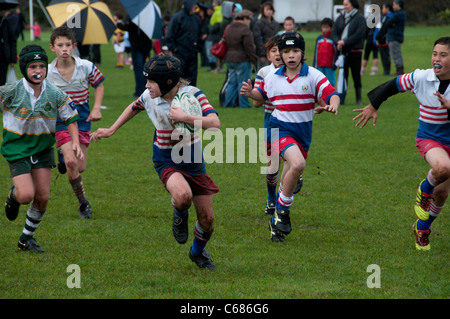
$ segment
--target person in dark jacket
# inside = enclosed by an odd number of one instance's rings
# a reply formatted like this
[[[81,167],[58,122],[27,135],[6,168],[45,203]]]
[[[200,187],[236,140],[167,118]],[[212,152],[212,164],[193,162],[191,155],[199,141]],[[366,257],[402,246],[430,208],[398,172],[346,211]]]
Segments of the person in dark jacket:
[[[377,46],[379,50],[384,72],[383,71],[383,75],[389,75],[391,67],[391,62],[389,50],[389,44],[387,40],[387,36],[388,24],[387,22],[393,15],[392,3],[385,3],[382,7],[382,12],[383,16],[380,22],[375,31],[375,37]]]
[[[248,10],[242,10],[237,15],[234,22],[230,24],[226,34],[227,52],[224,58],[229,72],[229,82],[226,90],[224,107],[235,107],[236,98],[238,101],[238,106],[250,108],[251,107],[248,98],[239,94],[242,83],[251,79],[251,72],[252,64],[256,64],[257,58],[255,51],[255,45],[253,39],[253,35],[249,28],[249,26],[252,20],[253,13]]]
[[[395,75],[400,75],[404,73],[404,68],[401,49],[401,46],[404,40],[404,31],[405,27],[406,17],[405,13],[403,9],[404,4],[403,0],[393,0],[393,6],[394,13],[391,19],[389,19],[387,23],[389,28],[388,27],[387,39],[389,43],[389,47],[390,55],[396,67],[396,71]]]
[[[200,19],[196,13],[199,8],[198,1],[196,0],[184,0],[183,9],[175,14],[172,18],[168,27],[166,38],[166,44],[170,53],[181,61],[181,77],[189,81],[191,85],[196,86],[198,67],[198,54],[201,48],[202,32],[202,24]]]
[[[12,28],[7,18],[0,15],[0,86],[4,85],[6,82],[8,68],[9,66],[14,67],[14,65],[17,61],[16,32],[15,28]]]
[[[280,28],[280,25],[273,17],[275,10],[271,2],[267,1],[261,5],[261,18],[255,22],[253,29],[254,40],[256,47],[256,53],[259,58],[256,72],[261,68],[268,65],[269,63],[267,60],[265,48],[264,46],[266,41],[277,34]]]
[[[139,97],[145,90],[145,86],[147,81],[143,74],[143,67],[145,63],[147,58],[149,58],[152,47],[152,41],[137,25],[133,23],[129,17],[126,17],[123,23],[118,23],[117,27],[124,31],[128,31],[131,48],[131,52],[133,68],[135,80],[135,91],[132,97]]]
[[[362,87],[360,74],[362,58],[366,27],[366,21],[362,14],[358,13],[359,3],[357,0],[343,0],[344,12],[336,19],[331,38],[335,42],[338,52],[345,56],[344,70],[345,80],[347,83],[350,67],[356,94],[356,102],[359,106],[362,104],[361,97],[361,91]],[[341,101],[341,105],[345,103],[346,91],[339,94]]]

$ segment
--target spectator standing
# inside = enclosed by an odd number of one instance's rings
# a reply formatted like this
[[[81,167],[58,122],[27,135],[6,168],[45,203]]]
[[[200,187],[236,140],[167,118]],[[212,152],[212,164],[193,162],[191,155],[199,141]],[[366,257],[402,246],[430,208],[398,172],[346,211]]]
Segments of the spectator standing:
[[[15,29],[11,27],[9,21],[4,17],[0,14],[0,86],[5,84],[8,70],[8,66],[14,67],[14,65],[17,61],[17,57],[16,38]]]
[[[169,52],[181,61],[181,77],[189,81],[191,85],[196,86],[198,67],[198,54],[201,48],[202,28],[201,21],[196,13],[199,8],[198,1],[196,0],[184,0],[184,4],[183,9],[175,14],[170,21],[166,35],[166,42]]]
[[[224,34],[225,30],[227,27],[233,20],[236,14],[237,10],[237,9],[234,2],[228,1],[223,1],[222,6],[222,15],[223,17],[219,27],[219,31],[220,37],[221,39]],[[223,61],[219,60],[218,66],[216,70],[217,73],[222,73],[222,71]],[[228,73],[227,71],[226,79],[223,86],[222,90],[223,92],[223,89],[227,83],[228,77]]]
[[[26,21],[24,16],[20,8],[16,8],[17,23],[16,32],[17,38],[18,38],[20,34],[22,41],[24,41],[24,35],[23,31],[26,27]]]
[[[40,41],[40,36],[42,32],[41,28],[38,22],[39,21],[35,21],[32,27],[29,28],[32,30],[33,34],[35,40]]]
[[[253,33],[256,47],[256,53],[259,58],[257,63],[256,72],[262,67],[266,66],[269,64],[267,59],[264,45],[267,40],[277,34],[280,28],[279,24],[273,17],[275,10],[271,2],[264,2],[261,6],[261,18],[255,22]]]
[[[283,30],[278,31],[278,35],[282,35],[283,33],[290,32],[295,32],[295,26],[296,28],[295,20],[293,17],[289,16],[287,16],[284,21],[283,24]]]
[[[376,28],[375,33],[375,38],[380,54],[381,61],[383,66],[383,75],[390,75],[391,61],[389,51],[389,44],[387,40],[387,36],[388,24],[387,22],[393,15],[392,3],[386,3],[382,5],[382,12],[383,16],[379,24]]]
[[[317,68],[320,71],[325,75],[332,86],[335,86],[336,82],[335,69],[335,61],[337,56],[337,52],[336,47],[334,43],[330,38],[332,32],[333,24],[333,20],[329,18],[324,18],[321,22],[321,26],[322,34],[317,37],[313,62],[313,67]]]
[[[209,66],[209,62],[206,50],[206,48],[205,44],[208,36],[210,19],[213,12],[211,4],[210,6],[206,6],[206,5],[201,4],[199,5],[200,9],[198,12],[198,16],[200,17],[202,24],[202,32],[201,49],[200,53],[201,61],[201,67],[205,67]]]
[[[119,28],[116,28],[115,32],[114,30],[114,35],[113,42],[115,53],[116,51],[117,59],[116,68],[123,68],[125,60],[124,61],[125,43],[125,31]],[[114,15],[114,21],[116,24],[122,23],[123,15],[120,13],[118,13]]]
[[[146,79],[143,74],[143,67],[147,58],[149,58],[152,47],[152,42],[142,30],[127,17],[124,19],[123,23],[118,23],[117,27],[125,31],[128,31],[131,48],[132,64],[134,73],[135,81],[135,91],[132,97],[138,97],[145,91]]]
[[[360,72],[366,25],[365,17],[358,12],[359,6],[358,0],[343,0],[344,12],[336,19],[331,37],[337,46],[337,51],[345,57],[344,70],[345,81],[348,83],[349,69],[351,70],[356,96],[356,102],[358,105],[362,105],[361,96],[361,90],[362,88]],[[345,102],[346,92],[339,93],[342,105]]]
[[[220,41],[221,36],[220,31],[220,25],[223,19],[223,15],[221,11],[221,0],[213,0],[212,5],[213,9],[213,13],[211,16],[210,20],[207,40],[205,42],[205,46],[208,58],[210,69],[207,71],[214,72],[218,72],[217,68],[218,64],[217,58],[213,55],[210,52],[211,47],[216,43]]]
[[[390,55],[395,65],[396,69],[395,75],[402,75],[404,72],[404,67],[401,49],[401,46],[404,40],[404,32],[406,20],[406,16],[404,10],[404,4],[403,0],[394,0],[392,5],[394,13],[391,19],[389,19],[387,23],[389,27],[387,35],[387,40],[389,43],[389,49]]]
[[[247,82],[251,77],[251,72],[252,64],[256,64],[257,58],[255,51],[255,46],[252,33],[249,28],[249,26],[252,20],[253,13],[248,10],[242,10],[237,15],[235,21],[230,24],[225,37],[227,45],[227,52],[224,58],[227,66],[229,81],[226,91],[224,107],[234,107],[237,98],[239,107],[251,107],[247,97],[240,95],[239,93],[243,82]]]
[[[375,28],[366,26],[366,35],[365,44],[364,55],[361,68],[361,76],[364,74],[368,64],[370,56],[370,53],[372,53],[373,59],[372,64],[371,71],[370,75],[376,75],[378,70],[378,48],[375,42]]]

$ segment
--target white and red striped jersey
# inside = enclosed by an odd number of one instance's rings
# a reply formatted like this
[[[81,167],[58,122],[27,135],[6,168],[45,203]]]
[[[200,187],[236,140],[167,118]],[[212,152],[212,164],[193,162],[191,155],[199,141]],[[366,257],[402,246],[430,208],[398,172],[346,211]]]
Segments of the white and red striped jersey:
[[[450,115],[447,109],[440,109],[441,104],[438,99],[434,94],[439,88],[440,82],[432,69],[421,70],[417,68],[414,72],[401,75],[397,77],[396,83],[399,91],[404,92],[409,90],[414,93],[419,103],[419,124],[416,138],[422,139],[430,139],[435,140],[445,145],[450,146]],[[450,100],[450,87],[449,85],[443,95]]]
[[[200,175],[206,172],[204,164],[200,139],[198,135],[194,135],[191,139],[190,143],[191,151],[191,157],[189,162],[174,163],[172,151],[178,141],[172,141],[172,134],[174,127],[169,117],[170,107],[169,103],[163,98],[159,97],[152,99],[147,88],[142,95],[133,103],[132,108],[139,111],[145,110],[155,127],[155,132],[153,142],[153,155],[152,159],[159,174],[167,167],[175,167],[184,171],[192,175]],[[198,100],[202,109],[202,115],[206,116],[211,113],[217,113],[211,105],[203,92],[195,86],[184,86],[179,89],[178,93],[189,92]]]
[[[316,103],[321,98],[328,104],[331,96],[337,94],[335,89],[320,71],[303,63],[302,68],[297,76],[290,80],[285,73],[285,66],[271,72],[263,79],[258,89],[265,99],[269,99],[275,107],[269,122],[270,129],[278,128],[279,132],[279,138],[288,136],[292,137],[301,144],[305,151],[309,149],[312,137],[312,122]]]
[[[80,131],[90,131],[91,127],[91,122],[85,122],[90,113],[89,100],[89,85],[96,87],[103,82],[105,78],[98,68],[90,61],[77,57],[73,57],[75,60],[75,68],[71,80],[67,81],[59,72],[56,66],[57,62],[56,58],[49,66],[47,80],[68,94],[72,100],[80,116],[80,118],[77,123]],[[57,131],[67,130],[67,127],[58,118],[57,125]]]

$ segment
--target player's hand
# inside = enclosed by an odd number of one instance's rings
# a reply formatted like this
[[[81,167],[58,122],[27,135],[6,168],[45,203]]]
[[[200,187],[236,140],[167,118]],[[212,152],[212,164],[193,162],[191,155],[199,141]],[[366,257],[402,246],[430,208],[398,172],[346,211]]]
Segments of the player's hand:
[[[114,132],[111,129],[107,128],[100,128],[96,131],[90,134],[90,140],[97,141],[101,139],[102,138],[107,138],[113,135]]]
[[[101,111],[94,108],[91,112],[86,121],[88,122],[91,121],[99,121],[103,118],[102,117]]]
[[[170,107],[169,118],[172,122],[172,124],[174,124],[178,122],[185,122],[186,120],[186,116],[187,114],[179,107]]]
[[[442,105],[438,108],[441,109],[449,109],[450,111],[450,100],[446,99],[439,91],[436,91],[434,94],[438,99],[441,104]]]
[[[250,97],[253,89],[252,86],[251,80],[250,79],[246,82],[242,82],[242,86],[240,92],[241,95],[248,97]]]
[[[334,113],[336,115],[337,115],[338,107],[336,106],[329,105],[325,105],[323,106],[319,106],[315,108],[315,114],[319,114],[325,111],[327,112]]]
[[[73,143],[72,145],[72,149],[77,158],[81,160],[84,160],[84,155],[81,148],[79,143]]]
[[[365,107],[361,109],[354,109],[353,112],[360,112],[360,114],[354,117],[353,120],[358,120],[358,121],[355,126],[358,127],[359,125],[362,129],[371,118],[373,119],[373,127],[374,125],[375,127],[378,114],[378,110],[374,108],[371,104],[370,104]]]

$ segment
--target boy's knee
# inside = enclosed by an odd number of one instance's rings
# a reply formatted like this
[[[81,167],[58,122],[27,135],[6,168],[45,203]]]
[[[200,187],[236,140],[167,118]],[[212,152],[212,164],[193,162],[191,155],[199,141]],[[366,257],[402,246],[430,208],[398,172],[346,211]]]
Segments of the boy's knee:
[[[78,173],[78,163],[77,159],[71,156],[69,157],[65,157],[64,162],[65,160],[65,164],[68,170],[73,171],[77,171]]]
[[[191,205],[192,201],[192,193],[188,191],[183,191],[171,197],[173,197],[174,204],[176,208],[183,211],[189,209]]]
[[[303,161],[295,161],[294,163],[290,163],[290,167],[291,167],[293,173],[300,176],[303,172],[305,168],[305,162]]]
[[[444,182],[450,178],[450,161],[445,161],[447,162],[441,162],[433,168],[433,177],[438,181],[442,183],[443,182]]]

